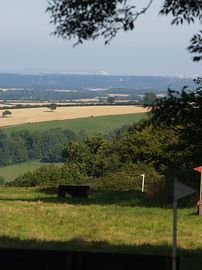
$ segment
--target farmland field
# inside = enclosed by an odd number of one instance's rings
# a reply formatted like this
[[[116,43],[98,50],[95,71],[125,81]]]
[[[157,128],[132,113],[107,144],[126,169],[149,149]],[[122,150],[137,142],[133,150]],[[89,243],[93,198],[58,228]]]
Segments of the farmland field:
[[[16,164],[13,165],[0,167],[0,176],[4,177],[4,178],[6,182],[14,180],[17,177],[24,174],[29,171],[33,171],[38,168],[44,164],[51,164],[49,163],[41,163],[38,161],[31,161],[27,162]],[[60,163],[56,164],[60,166],[63,163]]]
[[[124,125],[129,125],[135,122],[146,118],[148,114],[144,113],[132,113],[134,114],[112,115],[108,116],[90,117],[76,119],[52,121],[35,123],[30,124],[26,124],[3,128],[5,132],[10,133],[13,131],[18,131],[26,129],[32,131],[45,131],[49,129],[56,128],[68,129],[78,133],[81,129],[85,130],[88,135],[93,135],[91,134],[97,133],[106,134],[114,130],[114,129],[122,127]]]
[[[74,199],[70,198],[58,199],[54,193],[47,189],[27,188],[9,188],[5,187],[0,189],[0,205],[1,209],[0,214],[0,247],[37,248],[68,250],[118,251],[145,254],[160,254],[171,255],[172,231],[172,209],[166,208],[152,207],[152,201],[149,202],[145,200],[145,195],[137,191],[124,192],[118,191],[91,191],[89,199]],[[201,218],[195,215],[195,208],[188,208],[186,209],[179,209],[178,218],[178,253],[181,257],[181,270],[197,270],[201,268],[202,262],[202,227]]]
[[[148,110],[142,107],[138,106],[76,106],[74,107],[59,107],[53,112],[46,108],[42,108],[10,109],[12,115],[8,117],[2,117],[0,123],[0,127],[19,125],[29,123],[43,122],[50,121],[59,120],[74,119],[87,117],[91,117],[109,115],[131,114],[147,112]]]

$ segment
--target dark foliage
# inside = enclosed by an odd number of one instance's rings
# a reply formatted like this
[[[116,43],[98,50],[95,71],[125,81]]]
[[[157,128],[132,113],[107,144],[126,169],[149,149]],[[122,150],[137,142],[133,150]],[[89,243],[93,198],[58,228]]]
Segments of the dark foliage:
[[[196,166],[202,162],[201,154],[202,152],[202,142],[201,138],[202,130],[202,79],[200,78],[195,80],[197,87],[195,91],[189,91],[185,86],[181,92],[169,90],[168,94],[168,98],[161,99],[156,104],[152,106],[152,118],[148,122],[153,125],[157,126],[162,125],[166,125],[170,127],[178,127],[181,145],[185,150],[189,152],[189,159],[193,161]]]
[[[13,115],[12,114],[10,111],[6,110],[2,112],[2,117],[5,117]]]
[[[188,126],[193,123],[196,127],[201,126],[202,108],[202,77],[195,80],[197,87],[195,91],[188,90],[185,86],[182,91],[178,91],[168,90],[168,97],[161,99],[155,104],[151,108],[153,117],[148,121],[154,123],[152,124],[157,124],[164,123],[170,126],[180,124],[184,126]]]
[[[191,40],[191,44],[188,48],[190,52],[195,54],[196,55],[193,59],[194,61],[198,61],[202,60],[202,31],[199,31],[199,33],[195,34]]]
[[[185,22],[189,23],[188,24],[196,22],[198,20],[201,25],[202,21],[202,1],[200,0],[166,0],[161,11],[160,10],[160,14],[165,15],[171,14],[175,18],[172,20],[172,24],[176,24],[177,25],[182,24]],[[195,54],[194,58],[193,59],[194,61],[198,61],[202,60],[202,31],[199,31],[198,33],[193,36],[191,40],[191,44],[188,48],[191,53]]]
[[[156,94],[152,92],[147,92],[149,93],[146,93],[143,99],[143,103],[146,105],[151,105],[155,103],[157,98]]]
[[[53,103],[52,103],[47,106],[51,111],[55,111],[57,108],[57,104]]]
[[[172,21],[172,24],[181,24],[185,22],[192,23],[199,19],[200,21],[202,18],[202,1],[200,0],[164,0],[163,6],[160,12],[160,14],[165,15],[171,14],[174,18]]]
[[[81,0],[74,1],[70,0],[50,0],[48,5],[47,12],[51,12],[51,22],[56,25],[56,29],[54,34],[60,37],[66,38],[70,38],[78,37],[78,43],[81,43],[85,40],[91,39],[95,39],[100,36],[104,36],[106,45],[116,34],[119,30],[124,29],[124,31],[132,30],[134,27],[134,23],[136,19],[148,9],[152,1],[148,5],[140,11],[136,11],[135,6],[131,4],[126,0],[89,0],[85,1]]]

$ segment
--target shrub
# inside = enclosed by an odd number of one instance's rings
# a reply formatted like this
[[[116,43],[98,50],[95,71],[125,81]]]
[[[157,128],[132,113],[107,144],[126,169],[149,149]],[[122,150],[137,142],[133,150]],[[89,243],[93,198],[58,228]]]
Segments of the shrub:
[[[44,165],[32,172],[28,172],[22,176],[18,177],[13,181],[8,183],[7,185],[10,186],[29,187],[42,186],[54,186],[60,183],[61,173],[60,169],[58,166],[54,165]]]
[[[57,186],[60,184],[83,184],[88,182],[89,180],[82,165],[78,165],[73,163],[68,163],[70,164],[66,164],[61,168],[55,165],[44,165],[32,172],[28,172],[22,176],[16,178],[14,181],[7,183],[8,186],[29,187],[42,186]]]
[[[127,190],[132,190],[137,189],[141,190],[142,180],[141,174],[145,173],[145,187],[144,189],[146,193],[150,196],[154,196],[161,190],[164,185],[165,181],[165,178],[157,172],[155,171],[154,167],[151,166],[143,163],[139,163],[135,164],[130,163],[122,166],[119,170],[115,172],[109,173],[100,178],[96,180],[94,184],[92,184],[94,188],[103,189],[110,189]]]
[[[61,169],[61,178],[60,183],[63,184],[84,184],[88,182],[89,182],[89,178],[86,173],[85,166],[81,164],[71,163],[65,163]]]

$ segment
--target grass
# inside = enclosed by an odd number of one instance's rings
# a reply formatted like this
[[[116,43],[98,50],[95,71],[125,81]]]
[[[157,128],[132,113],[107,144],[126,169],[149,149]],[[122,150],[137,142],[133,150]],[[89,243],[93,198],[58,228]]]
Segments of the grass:
[[[29,171],[33,171],[38,168],[44,164],[50,164],[48,163],[41,163],[38,161],[28,161],[30,162],[26,162],[13,165],[6,166],[0,167],[0,176],[4,177],[5,181],[8,182],[13,180],[17,177],[24,174]],[[60,163],[59,164],[60,166]]]
[[[106,134],[112,131],[117,128],[119,128],[124,125],[129,125],[135,122],[146,118],[148,114],[144,113],[136,113],[134,114],[117,115],[107,116],[92,117],[67,120],[52,121],[27,124],[19,125],[11,127],[1,128],[8,134],[14,131],[18,131],[26,129],[32,131],[45,131],[49,129],[57,128],[68,129],[78,133],[81,129],[85,130],[88,135],[91,135],[97,133]]]
[[[91,191],[89,199],[76,199],[70,198],[58,199],[53,189],[21,188],[10,188],[2,187],[0,190],[0,247],[37,248],[71,250],[81,250],[121,252],[129,252],[145,254],[160,254],[171,255],[172,233],[172,209],[168,209],[156,207],[152,207],[152,201],[145,201],[145,195],[139,192],[103,191]],[[194,208],[178,209],[178,249],[182,264],[181,270],[196,269],[200,269],[202,262],[202,222],[201,217],[196,216]]]

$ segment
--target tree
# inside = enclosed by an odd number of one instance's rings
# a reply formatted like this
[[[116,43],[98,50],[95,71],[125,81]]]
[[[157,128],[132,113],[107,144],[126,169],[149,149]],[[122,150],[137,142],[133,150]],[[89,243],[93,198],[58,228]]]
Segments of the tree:
[[[110,104],[116,103],[115,102],[115,98],[113,97],[108,97],[107,99],[107,103]]]
[[[13,115],[12,114],[10,111],[6,110],[2,112],[2,117],[5,117]]]
[[[151,119],[148,120],[148,124],[151,124],[157,126],[166,124],[169,127],[178,127],[180,130],[180,140],[183,144],[185,150],[190,149],[190,160],[194,161],[196,165],[200,164],[202,161],[201,155],[202,149],[201,137],[202,131],[202,121],[201,123],[202,115],[202,78],[197,78],[195,82],[197,86],[196,90],[190,90],[185,87],[180,91],[168,90],[168,97],[162,99],[157,102],[151,107],[152,115]]]
[[[51,104],[49,104],[48,107],[51,111],[55,111],[57,108],[57,104],[53,103]]]
[[[79,165],[82,169],[84,173],[91,177],[99,177],[105,173],[108,169],[113,170],[114,166],[117,166],[117,160],[112,150],[112,143],[100,135],[95,135],[95,136],[82,141],[76,141],[67,143],[63,152],[63,156],[67,164],[69,165],[73,164],[78,166]]]
[[[155,93],[151,92],[147,93],[146,93],[143,99],[144,104],[147,105],[151,105],[155,103],[156,102],[156,98],[157,98]]]
[[[85,161],[91,158],[90,151],[89,149],[85,143],[81,141],[71,141],[67,143],[64,150],[63,151],[63,157],[67,163],[77,163],[81,164],[87,162]]]
[[[202,113],[202,78],[197,78],[199,79],[194,80],[197,86],[196,90],[189,90],[186,86],[180,91],[176,91],[169,89],[168,92],[168,97],[162,98],[151,107],[152,111],[152,118],[148,121],[154,124],[158,124],[162,122],[170,126],[173,125],[188,125],[193,122],[197,126],[201,125]]]
[[[135,5],[135,0],[76,0],[49,0],[48,5],[47,12],[49,12],[51,16],[51,21],[56,27],[53,34],[59,37],[71,39],[72,38],[77,38],[77,44],[90,39],[94,40],[100,36],[103,36],[106,44],[121,30],[128,31],[133,30],[135,25],[135,21],[149,9],[154,0],[148,0],[148,4],[138,11]],[[189,24],[197,21],[201,24],[202,20],[202,0],[164,0],[162,7],[159,11],[160,15],[172,15],[173,18],[170,24],[182,24],[186,22]],[[202,31],[200,31],[191,38],[191,44],[189,47],[189,51],[194,54],[194,61],[198,61],[202,60]]]

